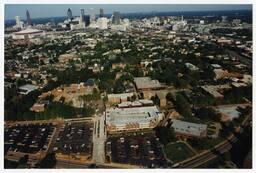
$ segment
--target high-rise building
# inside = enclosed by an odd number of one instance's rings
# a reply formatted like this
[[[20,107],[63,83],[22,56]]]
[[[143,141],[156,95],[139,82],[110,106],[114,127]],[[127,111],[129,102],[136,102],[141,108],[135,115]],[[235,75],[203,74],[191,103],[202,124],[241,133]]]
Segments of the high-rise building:
[[[102,9],[100,9],[100,13],[99,17],[102,18],[100,17],[104,17],[104,10]]]
[[[90,22],[92,22],[96,21],[96,18],[95,11],[92,7],[89,12],[90,18]]]
[[[100,30],[101,29],[107,29],[108,27],[108,19],[105,17],[100,17],[99,19],[98,17],[97,24]]]
[[[90,16],[89,15],[85,15],[84,18],[86,27],[87,26],[91,25],[90,24]]]
[[[27,25],[30,26],[32,25],[32,20],[31,20],[29,11],[27,9],[26,13],[27,21]]]
[[[21,28],[21,25],[20,16],[15,16],[16,24],[16,26]]]
[[[227,16],[222,16],[222,23],[227,23]]]
[[[68,19],[72,20],[73,19],[72,14],[72,12],[70,8],[68,8],[67,15]]]
[[[70,21],[71,25],[70,23],[70,29],[73,30],[78,30],[85,29],[86,24],[85,21],[85,14],[84,9],[81,9],[80,14],[79,20],[75,19],[71,22]],[[77,23],[78,20],[78,25]]]
[[[80,24],[84,22],[84,9],[81,9],[80,18],[79,22]]]
[[[20,16],[15,16],[16,25],[14,26],[13,27],[17,29],[23,29],[24,25],[24,22],[20,20]]]
[[[120,12],[116,11],[113,13],[113,18],[112,23],[115,24],[120,24],[121,16],[120,17]]]
[[[241,24],[241,19],[233,19],[232,23],[233,25],[237,25]]]
[[[199,24],[204,25],[205,23],[205,21],[204,20],[200,20],[199,23]]]
[[[51,27],[57,26],[56,25],[56,24],[53,18],[49,20],[51,21],[49,23]]]

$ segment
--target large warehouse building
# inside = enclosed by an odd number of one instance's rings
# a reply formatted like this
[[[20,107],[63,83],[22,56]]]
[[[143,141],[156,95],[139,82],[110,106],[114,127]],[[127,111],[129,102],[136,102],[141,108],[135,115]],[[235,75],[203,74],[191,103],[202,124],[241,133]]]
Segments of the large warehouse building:
[[[158,108],[149,100],[138,100],[140,101],[130,102],[122,102],[119,106],[114,108],[110,108],[106,110],[106,119],[107,129],[109,133],[113,132],[139,129],[154,128],[163,118],[164,114],[160,112]]]

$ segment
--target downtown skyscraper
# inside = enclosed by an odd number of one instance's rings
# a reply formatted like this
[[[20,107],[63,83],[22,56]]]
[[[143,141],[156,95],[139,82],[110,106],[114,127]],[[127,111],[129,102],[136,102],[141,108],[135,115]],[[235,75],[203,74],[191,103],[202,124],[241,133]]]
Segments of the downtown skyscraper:
[[[21,23],[20,16],[15,16],[16,26],[20,28],[22,28]]]
[[[112,23],[114,24],[118,24],[116,25],[120,24],[121,20],[121,17],[120,12],[116,11],[115,10],[113,14],[113,18]]]
[[[85,20],[84,19],[84,13],[85,15],[84,9],[81,9],[80,15],[79,24],[83,25]]]
[[[99,17],[104,17],[104,11],[101,7]]]
[[[95,22],[96,21],[96,17],[95,10],[96,9],[90,8],[89,12],[90,18],[90,22]]]
[[[72,20],[73,19],[72,14],[72,12],[70,8],[68,8],[67,12],[67,16],[69,20]]]
[[[26,14],[27,20],[27,24],[28,26],[32,26],[32,20],[31,20],[29,11],[27,9]]]

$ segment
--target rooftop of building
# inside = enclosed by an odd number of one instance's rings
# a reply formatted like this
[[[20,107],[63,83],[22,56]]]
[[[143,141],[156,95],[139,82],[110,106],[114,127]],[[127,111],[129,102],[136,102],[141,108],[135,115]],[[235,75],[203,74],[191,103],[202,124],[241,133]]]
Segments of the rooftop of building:
[[[18,88],[22,90],[32,91],[38,89],[38,87],[34,85],[28,84],[21,86]]]
[[[132,93],[127,93],[113,94],[108,94],[108,98],[118,97],[123,98],[125,98],[130,97],[134,95],[134,93],[130,92]]]
[[[244,108],[249,105],[245,104],[232,104],[230,105],[220,105],[215,107],[216,110],[222,114],[222,121],[227,121],[232,120],[236,118],[239,118],[240,114],[240,112],[238,110],[239,106],[240,108]]]
[[[31,28],[25,28],[27,29],[23,30],[13,33],[17,35],[30,34],[37,33],[41,33],[44,31],[40,30]]]
[[[196,136],[200,136],[202,132],[206,131],[207,129],[207,125],[205,124],[201,124],[188,122],[174,119],[173,121],[172,119],[172,127],[174,128],[175,132],[183,133],[188,134],[194,135]]]
[[[218,90],[225,89],[230,89],[231,87],[231,86],[227,84],[225,85],[205,85],[200,87],[205,90],[207,92],[215,97],[223,97],[223,95],[219,92],[218,91]]]
[[[159,82],[158,80],[153,80],[149,77],[136,77],[135,76],[134,81],[138,89],[149,89],[158,88],[162,87],[162,86]]]
[[[119,108],[121,107],[110,108],[106,110],[106,118],[107,124],[124,125],[122,124],[133,123],[141,123],[139,124],[147,123],[151,120],[156,119],[158,119],[158,116],[162,115],[162,114],[157,107],[157,106],[152,105],[150,106],[144,106],[140,103],[140,106],[130,107],[125,107]],[[138,103],[139,104],[138,100],[136,103]]]
[[[155,106],[151,106],[153,107],[147,107],[146,109],[142,107],[130,108],[124,108],[120,109],[120,108],[112,110],[111,111],[107,113],[107,123],[115,124],[116,125],[120,125],[130,123],[141,123],[139,124],[147,123],[152,119],[153,119],[157,118],[159,113],[157,107]]]

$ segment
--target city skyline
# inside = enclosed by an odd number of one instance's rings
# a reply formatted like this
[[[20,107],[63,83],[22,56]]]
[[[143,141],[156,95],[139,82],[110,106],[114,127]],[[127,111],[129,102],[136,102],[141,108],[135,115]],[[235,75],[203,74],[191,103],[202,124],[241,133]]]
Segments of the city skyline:
[[[239,5],[241,4],[232,5],[224,4],[226,5],[218,4],[205,4],[201,5],[195,4],[186,5],[168,4],[141,4],[137,5],[131,4],[126,5],[116,4],[107,5],[105,4],[78,4],[74,5],[68,4],[48,4],[38,5],[32,4],[34,5],[28,4],[6,4],[5,7],[5,20],[11,20],[15,18],[15,16],[20,16],[22,20],[26,19],[26,10],[30,11],[31,18],[36,18],[57,17],[66,16],[66,13],[69,7],[72,11],[73,16],[79,16],[81,9],[85,9],[85,14],[89,14],[89,9],[93,8],[96,10],[96,14],[100,14],[100,9],[104,9],[104,14],[111,14],[115,11],[119,11],[121,13],[136,13],[159,12],[174,12],[197,11],[217,11],[248,10],[252,10],[252,5]],[[47,10],[47,13],[44,12]]]

